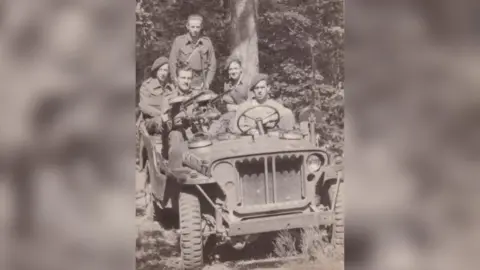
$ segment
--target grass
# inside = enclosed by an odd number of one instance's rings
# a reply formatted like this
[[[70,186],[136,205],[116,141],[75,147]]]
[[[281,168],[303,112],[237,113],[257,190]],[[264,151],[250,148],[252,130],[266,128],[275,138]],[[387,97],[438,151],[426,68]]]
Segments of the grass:
[[[277,257],[299,257],[299,259],[287,263],[282,266],[286,269],[317,269],[340,270],[344,269],[344,249],[339,247],[338,248],[329,243],[327,239],[327,234],[325,230],[318,228],[310,228],[306,229],[303,229],[298,233],[286,231],[282,231],[274,241],[274,252]]]

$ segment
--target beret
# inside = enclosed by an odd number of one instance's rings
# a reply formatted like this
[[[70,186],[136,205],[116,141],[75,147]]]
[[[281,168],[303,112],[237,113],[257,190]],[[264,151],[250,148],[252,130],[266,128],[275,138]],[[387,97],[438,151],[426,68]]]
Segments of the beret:
[[[162,56],[162,57],[157,58],[152,65],[151,70],[153,71],[159,68],[165,64],[166,64],[170,61],[167,58]]]
[[[252,91],[255,86],[261,81],[265,80],[268,81],[268,75],[266,74],[261,73],[256,75],[252,78],[252,80],[250,86],[250,90]]]

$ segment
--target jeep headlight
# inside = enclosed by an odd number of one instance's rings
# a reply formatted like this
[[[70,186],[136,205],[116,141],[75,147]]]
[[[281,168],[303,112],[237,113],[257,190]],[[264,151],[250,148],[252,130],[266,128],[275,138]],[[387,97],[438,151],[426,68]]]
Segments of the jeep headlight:
[[[313,173],[319,171],[322,165],[322,160],[320,156],[316,154],[309,155],[306,161],[307,168],[310,173]]]

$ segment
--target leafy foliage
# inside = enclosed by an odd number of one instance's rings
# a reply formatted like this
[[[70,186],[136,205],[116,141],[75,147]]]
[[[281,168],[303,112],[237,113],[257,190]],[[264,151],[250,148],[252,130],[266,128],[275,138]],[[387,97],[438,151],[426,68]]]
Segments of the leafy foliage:
[[[344,97],[343,82],[344,78],[343,59],[344,26],[343,15],[344,0],[262,0],[259,6],[257,28],[258,27],[260,71],[271,75],[273,86],[272,95],[293,110],[315,102],[325,113],[317,128],[324,146],[338,153],[342,153],[343,137]],[[214,45],[219,65],[212,89],[220,89],[226,77],[223,65],[230,52],[229,39],[230,12],[227,0],[179,0],[175,1],[159,0],[137,0],[137,52],[137,84],[141,83],[145,77],[145,71],[158,56],[168,56],[173,39],[178,35],[185,33],[185,24],[187,16],[192,13],[201,13],[205,19],[205,34],[210,37]],[[313,53],[316,73],[312,79],[312,55]]]

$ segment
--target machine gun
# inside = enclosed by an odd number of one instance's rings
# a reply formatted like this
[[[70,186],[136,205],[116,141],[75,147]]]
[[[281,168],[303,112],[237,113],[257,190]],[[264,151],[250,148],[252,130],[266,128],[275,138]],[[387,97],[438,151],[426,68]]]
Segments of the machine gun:
[[[219,94],[214,98],[209,101],[208,104],[210,106],[212,106],[219,101],[226,95],[233,91],[233,87],[232,89],[230,89]]]
[[[169,100],[170,109],[169,107],[166,111],[165,114],[170,115],[170,114],[175,111],[173,110],[178,108],[180,112],[181,110],[185,111],[187,107],[193,104],[196,100],[197,99],[203,95],[207,94],[206,92],[202,91],[197,94],[193,95],[192,97],[184,96],[180,96],[174,97]]]

